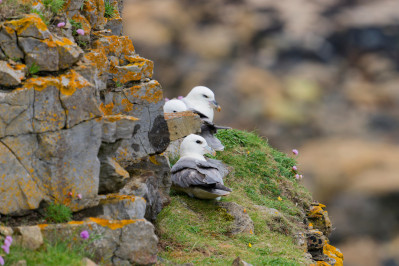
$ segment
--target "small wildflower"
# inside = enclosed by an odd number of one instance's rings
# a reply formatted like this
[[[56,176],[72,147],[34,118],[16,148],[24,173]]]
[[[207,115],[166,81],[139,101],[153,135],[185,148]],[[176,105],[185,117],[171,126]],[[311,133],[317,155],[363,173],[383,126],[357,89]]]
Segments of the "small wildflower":
[[[185,97],[182,96],[178,96],[177,99],[181,100]]]
[[[277,199],[280,201],[282,201],[282,197],[281,199],[280,195]]]
[[[70,192],[67,194],[71,197],[74,195],[72,194],[74,193]]]
[[[299,173],[298,175],[297,173],[295,176],[296,179],[299,179],[300,177]]]
[[[250,243],[247,244],[249,245],[247,246],[252,247],[252,244]]]
[[[7,255],[8,253],[9,255],[10,250],[10,246],[6,245],[5,245],[1,246],[1,247]]]
[[[299,153],[297,149],[293,149],[292,152],[294,155],[298,155]]]
[[[82,195],[81,194],[77,194],[77,197],[79,200],[82,199]]]
[[[250,154],[250,151],[247,151],[247,154]]]
[[[250,234],[253,234],[253,232],[254,231],[250,230]]]
[[[4,265],[5,263],[5,262],[2,256],[0,256],[0,265]],[[1,0],[0,0],[0,4],[1,2]]]
[[[83,239],[88,239],[89,237],[89,232],[85,230],[80,233],[80,237]]]
[[[165,102],[169,101],[170,99],[169,98],[165,98]]]
[[[299,178],[302,179],[303,177],[303,175],[300,175]]]
[[[246,213],[246,209],[244,209],[243,212]]]
[[[65,22],[61,22],[57,24],[58,29],[59,28],[62,28],[66,25]]]
[[[293,171],[297,171],[297,166],[293,166],[292,169]]]
[[[0,0],[0,5],[2,2],[2,0]]]
[[[86,34],[85,33],[83,29],[79,29],[75,31],[78,33],[76,34],[82,35]]]
[[[10,236],[6,236],[4,243],[6,244],[6,242],[8,242],[10,246],[12,244],[13,240],[14,239]]]

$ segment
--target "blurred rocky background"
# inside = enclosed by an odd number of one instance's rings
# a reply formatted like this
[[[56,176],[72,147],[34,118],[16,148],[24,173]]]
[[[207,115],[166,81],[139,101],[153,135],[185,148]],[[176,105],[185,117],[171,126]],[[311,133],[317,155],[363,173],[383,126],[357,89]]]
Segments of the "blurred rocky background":
[[[214,90],[218,101],[224,109],[216,115],[216,122],[239,129],[256,130],[268,139],[271,144],[287,152],[294,148],[299,149],[299,168],[304,175],[304,181],[313,192],[314,198],[327,205],[332,221],[336,228],[331,239],[345,255],[345,265],[399,265],[399,55],[399,0],[229,0],[211,1],[189,0],[127,0],[125,4],[125,34],[133,36],[138,52],[156,62],[155,77],[163,86],[167,98],[186,94],[195,85],[205,85]]]

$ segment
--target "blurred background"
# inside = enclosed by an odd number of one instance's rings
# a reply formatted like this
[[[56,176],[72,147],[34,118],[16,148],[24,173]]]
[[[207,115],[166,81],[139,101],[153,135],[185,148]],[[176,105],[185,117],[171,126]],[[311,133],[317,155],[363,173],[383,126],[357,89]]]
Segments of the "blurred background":
[[[217,113],[215,121],[219,124],[257,132],[267,138],[272,145],[288,153],[293,148],[299,149],[299,169],[304,175],[304,183],[312,192],[316,200],[326,204],[334,227],[331,240],[345,255],[345,265],[399,265],[399,0],[270,0],[125,0],[124,32],[132,37],[137,53],[155,62],[155,78],[162,84],[166,97],[184,96],[196,85],[209,86],[214,92],[223,109],[221,113]]]

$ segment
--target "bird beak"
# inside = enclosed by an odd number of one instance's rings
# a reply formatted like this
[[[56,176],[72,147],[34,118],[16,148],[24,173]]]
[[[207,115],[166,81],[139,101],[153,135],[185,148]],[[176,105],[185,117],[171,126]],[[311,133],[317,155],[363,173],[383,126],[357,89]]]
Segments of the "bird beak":
[[[211,148],[212,147],[206,146],[204,148],[207,154],[208,153],[209,153],[213,155],[214,156],[216,156],[216,151]]]
[[[221,107],[220,106],[216,101],[217,100],[214,100],[210,102],[213,108],[215,108],[219,113],[221,111]]]

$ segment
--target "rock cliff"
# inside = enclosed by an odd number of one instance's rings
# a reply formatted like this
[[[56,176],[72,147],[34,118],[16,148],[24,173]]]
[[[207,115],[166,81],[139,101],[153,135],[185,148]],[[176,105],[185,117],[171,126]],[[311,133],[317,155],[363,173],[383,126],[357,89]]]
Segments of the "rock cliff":
[[[163,208],[169,202],[170,176],[169,159],[163,154],[172,140],[178,141],[185,136],[199,131],[200,123],[198,117],[190,112],[164,118],[162,107],[164,103],[162,86],[153,78],[153,62],[138,55],[129,37],[123,36],[122,19],[123,0],[88,0],[66,1],[57,7],[56,1],[7,1],[1,2],[0,24],[0,222],[11,226],[0,226],[0,238],[11,234],[20,247],[36,250],[43,246],[44,241],[50,244],[69,237],[83,230],[99,236],[87,245],[97,263],[117,265],[146,265],[157,263],[158,241],[153,223]],[[297,183],[291,170],[293,161],[274,150],[257,137],[233,131],[232,136],[237,138],[247,155],[266,160],[266,164],[251,164],[244,167],[260,174],[266,183],[259,184],[260,190],[248,187],[249,211],[261,214],[263,228],[266,223],[269,234],[285,238],[290,249],[289,259],[279,258],[273,262],[296,261],[307,263],[342,265],[342,254],[328,243],[331,226],[324,204],[313,203],[301,185]],[[205,211],[213,212],[215,206],[218,216],[234,222],[227,235],[254,234],[259,221],[253,222],[245,207],[233,202],[221,202],[217,204],[196,202],[207,205]],[[39,217],[49,207],[55,204],[66,207],[74,212],[74,221],[60,224],[50,224]],[[156,228],[160,236],[166,229],[162,222],[169,219],[166,209]],[[168,210],[173,209],[180,197],[174,197]],[[261,246],[261,257],[267,255],[265,247]],[[265,207],[268,202],[280,210]],[[166,241],[160,241],[160,251],[167,250],[162,245]],[[221,247],[230,253],[230,246]],[[261,229],[258,237],[265,237]],[[251,143],[254,139],[263,145]],[[226,152],[225,158],[234,156]]]

